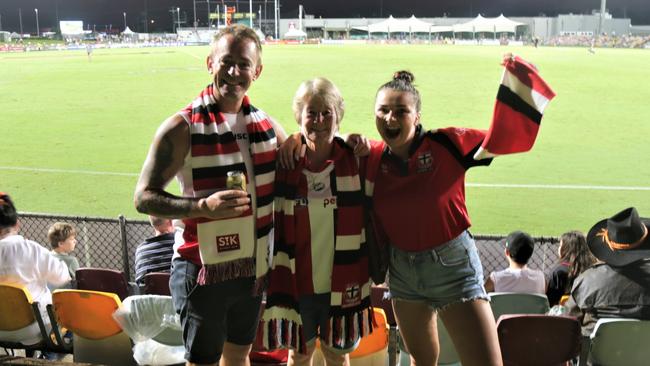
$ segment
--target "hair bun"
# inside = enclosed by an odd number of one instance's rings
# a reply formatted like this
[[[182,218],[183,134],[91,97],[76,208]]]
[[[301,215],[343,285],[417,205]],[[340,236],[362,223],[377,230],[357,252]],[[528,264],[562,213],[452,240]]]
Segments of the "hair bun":
[[[415,77],[411,72],[404,70],[400,70],[402,71],[398,71],[393,74],[393,80],[401,80],[408,83],[413,83],[415,78]]]

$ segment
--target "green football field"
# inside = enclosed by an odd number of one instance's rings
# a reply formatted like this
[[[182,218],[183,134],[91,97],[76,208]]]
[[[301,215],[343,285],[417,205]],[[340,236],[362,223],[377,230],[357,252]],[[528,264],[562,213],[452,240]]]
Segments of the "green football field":
[[[557,235],[570,229],[586,230],[599,219],[610,216],[627,206],[636,206],[643,216],[650,217],[650,50],[598,50],[594,56],[585,49],[559,48],[518,48],[462,46],[391,46],[265,46],[263,74],[250,91],[252,102],[282,122],[289,133],[298,129],[291,112],[291,99],[300,81],[318,76],[328,77],[340,87],[346,101],[346,112],[341,128],[343,132],[360,132],[374,139],[378,136],[374,127],[373,106],[376,89],[400,68],[413,71],[423,99],[422,122],[428,128],[452,126],[488,128],[501,74],[500,59],[503,52],[512,51],[534,63],[558,95],[547,108],[535,147],[529,153],[498,157],[489,168],[475,168],[467,174],[467,200],[475,234],[504,234],[519,228],[537,235]],[[96,50],[90,63],[84,51],[39,52],[0,55],[0,190],[12,194],[20,211],[87,216],[145,218],[133,209],[132,196],[138,173],[153,135],[161,121],[188,103],[210,79],[204,64],[208,47]]]

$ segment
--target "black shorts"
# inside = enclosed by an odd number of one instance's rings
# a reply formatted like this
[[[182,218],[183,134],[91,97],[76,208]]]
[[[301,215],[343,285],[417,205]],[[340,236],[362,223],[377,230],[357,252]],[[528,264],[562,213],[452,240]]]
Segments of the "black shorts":
[[[255,338],[259,317],[259,313],[262,300],[261,296],[251,296],[255,281],[254,277],[243,278],[226,281],[211,285],[197,286],[197,276],[201,266],[180,258],[173,260],[170,285],[175,311],[179,313],[182,326],[186,360],[195,363],[214,363],[219,361],[225,341],[238,345],[247,345],[252,344]]]

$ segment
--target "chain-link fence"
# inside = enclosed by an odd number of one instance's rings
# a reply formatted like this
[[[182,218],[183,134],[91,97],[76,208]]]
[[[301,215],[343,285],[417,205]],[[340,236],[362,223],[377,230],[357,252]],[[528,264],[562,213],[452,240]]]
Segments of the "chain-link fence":
[[[47,237],[47,230],[54,222],[61,221],[69,222],[75,226],[78,232],[77,238],[78,242],[76,249],[71,255],[76,256],[82,267],[92,267],[116,269],[121,270],[128,274],[130,282],[134,280],[134,267],[135,251],[138,244],[154,234],[153,230],[147,221],[127,220],[121,216],[117,219],[50,215],[24,213],[20,215],[21,227],[21,234],[27,238],[36,241],[51,250]],[[486,276],[493,271],[500,270],[509,266],[504,254],[503,236],[496,236],[474,235]],[[528,264],[530,268],[542,270],[548,275],[553,269],[558,259],[557,251],[559,240],[553,237],[535,237],[536,246],[533,255]]]
[[[155,233],[147,221],[128,221],[122,216],[116,219],[38,214],[22,213],[20,217],[20,234],[29,239],[33,240],[50,249],[52,248],[47,238],[47,231],[52,224],[59,221],[68,222],[76,227],[78,243],[75,250],[70,254],[78,259],[82,267],[95,267],[121,270],[128,274],[130,280],[134,280],[134,267],[135,251],[138,244]]]

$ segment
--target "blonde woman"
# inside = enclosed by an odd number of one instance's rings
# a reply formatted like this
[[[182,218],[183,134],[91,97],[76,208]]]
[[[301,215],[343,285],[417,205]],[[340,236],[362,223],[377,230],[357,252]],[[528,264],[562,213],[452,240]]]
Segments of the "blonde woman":
[[[318,338],[327,366],[349,365],[348,353],[355,349],[360,338],[371,331],[368,266],[364,249],[362,193],[360,183],[358,162],[353,151],[337,134],[344,112],[344,103],[338,88],[329,80],[321,77],[301,83],[294,98],[293,111],[306,147],[305,154],[292,169],[277,168],[276,177],[275,220],[275,240],[273,262],[267,298],[267,306],[263,318],[265,325],[264,341],[269,348],[292,348],[288,365],[310,365]]]

